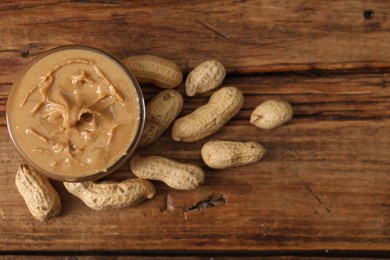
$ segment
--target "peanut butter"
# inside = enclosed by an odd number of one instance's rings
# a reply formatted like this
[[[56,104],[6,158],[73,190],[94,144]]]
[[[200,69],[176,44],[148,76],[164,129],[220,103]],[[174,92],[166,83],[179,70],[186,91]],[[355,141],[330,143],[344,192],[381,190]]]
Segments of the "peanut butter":
[[[131,146],[135,143],[141,127],[141,114],[142,96],[137,90],[134,82],[127,71],[113,58],[93,49],[85,48],[63,48],[52,52],[36,61],[25,71],[14,85],[7,109],[9,128],[18,149],[26,159],[42,170],[67,179],[89,176],[100,172],[104,172],[126,154]]]

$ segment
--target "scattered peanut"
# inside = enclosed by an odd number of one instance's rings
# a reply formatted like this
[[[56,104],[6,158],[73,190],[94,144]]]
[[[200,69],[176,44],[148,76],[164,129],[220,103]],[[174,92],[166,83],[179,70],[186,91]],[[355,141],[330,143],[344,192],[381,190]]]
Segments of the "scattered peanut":
[[[250,117],[250,123],[260,128],[265,129],[273,129],[278,127],[286,123],[292,118],[293,114],[293,110],[291,106],[287,101],[283,100],[269,100],[264,102],[255,108]]]
[[[146,116],[145,125],[142,137],[140,142],[139,147],[143,147],[148,145],[156,141],[169,126],[179,114],[182,108],[183,104],[183,99],[180,93],[174,90],[164,90],[155,96],[148,104],[146,110]]]
[[[196,165],[179,163],[175,161],[163,157],[157,156],[146,156],[142,157],[137,155],[131,159],[130,166],[132,172],[138,177],[144,179],[154,180],[158,180],[163,182],[172,188],[176,189],[187,190],[191,190],[196,188],[201,185],[204,181],[204,173],[202,169]]]
[[[172,137],[175,141],[192,142],[200,140],[215,133],[220,129],[236,114],[237,114],[243,105],[244,100],[243,95],[236,87],[224,87],[214,93],[210,98],[207,104],[198,108],[190,114],[180,118],[175,121],[172,130]]]
[[[131,56],[126,58],[122,61],[125,66],[132,72],[139,83],[142,84],[152,83],[157,86],[165,89],[169,89],[177,87],[182,81],[183,75],[181,70],[176,63],[167,59],[152,55],[137,55],[135,56]]]
[[[187,78],[185,86],[186,90],[186,94],[189,96],[193,96],[199,93],[204,93],[212,90],[216,88],[221,84],[224,79],[226,75],[226,70],[222,63],[218,61],[214,60],[209,60],[202,63],[192,70],[189,74]]]
[[[64,182],[64,185],[67,190],[74,195],[79,198],[90,208],[97,211],[101,211],[119,209],[136,205],[144,200],[153,198],[155,194],[155,187],[148,181],[140,179],[128,179],[128,180],[121,182],[106,181],[101,183],[89,182],[76,183]]]
[[[27,165],[23,163],[19,168],[16,174],[15,182],[18,190],[25,202],[29,210],[35,219],[42,221],[47,220],[59,214],[62,208],[61,201],[60,197],[47,178],[41,175]]]
[[[201,152],[202,158],[206,165],[212,168],[217,169],[221,169],[238,166],[244,165],[256,162],[260,160],[266,152],[265,148],[261,145],[255,142],[247,142],[225,141],[209,141],[202,146]]]

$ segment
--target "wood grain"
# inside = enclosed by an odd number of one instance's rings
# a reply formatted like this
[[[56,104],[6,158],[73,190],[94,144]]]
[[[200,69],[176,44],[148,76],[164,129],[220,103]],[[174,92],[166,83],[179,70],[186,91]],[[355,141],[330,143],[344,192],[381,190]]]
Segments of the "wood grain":
[[[26,255],[22,256],[20,255],[14,256],[10,255],[6,256],[0,256],[0,260],[40,260],[43,258],[49,260],[55,259],[58,260],[62,259],[67,260],[79,259],[82,260],[100,260],[115,259],[120,260],[125,259],[125,260],[129,259],[142,260],[152,260],[157,258],[163,260],[169,260],[173,259],[178,260],[205,260],[222,259],[224,260],[237,259],[237,257],[225,256],[214,258],[210,252],[209,256],[200,256],[196,257],[192,256],[188,256],[162,257],[158,255],[150,256],[117,256],[107,255],[91,254],[91,256],[77,256],[69,255],[71,256],[63,255],[50,256],[44,255],[34,255],[36,256]],[[267,259],[294,260],[298,259],[309,260],[318,260],[329,259],[328,257],[290,256],[268,256],[263,258],[255,257],[244,257],[248,260]],[[377,259],[375,258],[359,257],[359,260]],[[341,257],[333,257],[332,259],[336,260],[345,259]]]
[[[389,4],[385,1],[351,1],[347,0],[333,1],[277,1],[273,0],[215,1],[202,0],[181,2],[156,0],[144,1],[66,1],[50,0],[45,2],[29,1],[3,1],[0,7],[0,84],[11,83],[22,68],[38,54],[57,46],[69,44],[84,44],[103,49],[121,58],[135,54],[155,54],[177,61],[183,69],[187,71],[206,59],[214,58],[222,61],[227,67],[230,73],[264,72],[308,70],[390,68],[390,33]],[[365,15],[366,11],[371,11],[371,15]]]
[[[66,256],[124,255],[199,256],[238,256],[242,253],[248,256],[269,256],[276,259],[293,259],[303,256],[362,257],[384,257],[390,255],[390,55],[390,3],[386,1],[316,1],[312,0],[280,1],[271,0],[189,1],[161,0],[139,1],[86,1],[82,0],[16,1],[7,0],[0,3],[0,215],[0,254],[17,257]],[[52,182],[62,197],[63,209],[61,216],[46,222],[38,222],[30,215],[14,183],[16,169],[23,161],[12,144],[6,129],[6,101],[14,79],[27,63],[45,50],[67,44],[84,44],[100,48],[121,58],[135,54],[153,54],[175,60],[185,73],[205,59],[218,59],[226,65],[229,73],[223,85],[235,85],[245,93],[244,108],[220,131],[207,139],[190,144],[173,142],[168,131],[154,144],[139,150],[140,154],[166,156],[179,161],[195,163],[206,171],[206,183],[195,191],[175,191],[156,181],[157,198],[132,208],[109,212],[94,212],[66,191],[61,182]],[[207,168],[200,158],[200,147],[212,138],[261,142],[267,149],[267,154],[260,163],[220,171]],[[249,124],[249,115],[258,104],[270,98],[284,98],[293,104],[294,118],[290,123],[273,131],[261,130]],[[208,94],[186,99],[181,115],[187,114],[208,101]],[[107,179],[118,180],[134,177],[126,165]],[[143,86],[146,101],[150,100],[158,91],[154,86]],[[184,94],[183,84],[177,89]]]
[[[390,175],[390,148],[390,103],[387,73],[368,73],[358,74],[343,73],[339,74],[296,74],[229,77],[224,84],[235,85],[245,93],[245,107],[226,127],[212,137],[195,143],[174,143],[167,131],[158,142],[142,149],[138,153],[163,155],[181,161],[196,163],[206,170],[206,184],[193,192],[175,191],[156,181],[157,197],[134,208],[111,212],[92,212],[80,201],[65,191],[61,183],[53,182],[62,197],[64,210],[61,217],[42,223],[35,221],[30,215],[13,183],[16,169],[22,161],[12,145],[4,126],[0,128],[0,168],[4,171],[0,178],[0,189],[3,195],[0,200],[0,250],[161,250],[184,251],[241,250],[258,252],[265,250],[390,250]],[[236,140],[249,140],[261,142],[269,150],[261,163],[220,171],[208,169],[202,162],[199,151],[203,143],[212,138]],[[287,125],[273,131],[261,130],[249,124],[248,119],[251,110],[260,102],[273,97],[285,98],[291,102],[295,111],[295,118]],[[186,98],[183,114],[188,113],[208,99],[204,95],[196,98]],[[108,178],[118,180],[131,177],[127,166]],[[217,207],[207,207],[207,199],[213,195],[216,200],[223,195],[227,203],[216,203]],[[150,99],[157,91],[153,86],[145,86],[144,90],[146,98]],[[167,210],[168,196],[170,203],[174,210]],[[179,90],[184,93],[182,85]]]

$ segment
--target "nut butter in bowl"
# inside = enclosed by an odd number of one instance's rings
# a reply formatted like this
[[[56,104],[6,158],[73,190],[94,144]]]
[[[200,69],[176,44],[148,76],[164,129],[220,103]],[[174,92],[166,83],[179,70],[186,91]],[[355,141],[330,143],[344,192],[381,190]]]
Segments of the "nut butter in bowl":
[[[10,136],[20,154],[37,171],[50,178],[62,181],[84,181],[98,179],[111,173],[120,167],[133,153],[141,137],[145,118],[145,105],[141,90],[133,75],[114,57],[102,51],[87,46],[66,46],[51,50],[33,60],[21,74],[14,83],[7,102],[7,123]]]

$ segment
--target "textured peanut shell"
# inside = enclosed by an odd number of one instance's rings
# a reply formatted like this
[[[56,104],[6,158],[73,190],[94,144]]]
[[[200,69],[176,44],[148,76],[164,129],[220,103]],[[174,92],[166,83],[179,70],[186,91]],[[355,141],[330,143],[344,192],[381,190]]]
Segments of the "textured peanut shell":
[[[139,83],[142,84],[152,83],[157,86],[165,89],[169,89],[177,87],[182,81],[183,75],[181,70],[176,63],[170,60],[156,56],[152,55],[137,55],[128,57],[122,60],[123,64],[132,72]]]
[[[226,75],[226,70],[222,63],[218,61],[214,60],[207,60],[200,64],[190,72],[186,80],[185,88],[187,96],[193,96],[199,93],[205,93],[210,91],[218,87],[223,81]]]
[[[178,92],[174,90],[164,90],[154,97],[148,104],[146,108],[146,116],[145,125],[139,147],[143,147],[152,143],[156,141],[176,118],[180,112],[182,108],[183,104],[183,99],[182,95]]]
[[[153,198],[155,194],[155,187],[148,181],[140,179],[129,179],[121,182],[106,181],[100,183],[90,182],[72,183],[68,182],[64,182],[65,188],[71,193],[82,200],[88,207],[94,210],[99,211],[114,210],[137,205],[144,200]]]
[[[191,190],[196,188],[201,185],[204,181],[204,173],[202,169],[196,165],[179,163],[175,161],[163,157],[157,156],[146,156],[142,157],[137,155],[131,159],[130,163],[131,171],[138,177],[143,179],[154,180],[162,181],[170,187],[175,189],[186,190]]]
[[[175,141],[192,142],[198,141],[215,133],[223,127],[234,115],[238,113],[242,106],[244,101],[243,94],[235,87],[224,87],[215,92],[210,98],[207,104],[198,108],[192,113],[178,119],[174,122],[172,130],[172,137]]]
[[[202,158],[206,165],[211,168],[218,169],[222,169],[244,165],[256,162],[262,158],[266,151],[264,147],[258,143],[254,142],[221,141],[210,141],[205,143],[201,149]]]
[[[59,214],[62,208],[61,201],[60,197],[49,181],[46,177],[41,175],[27,165],[23,164],[19,168],[16,174],[15,182],[18,190],[25,202],[27,206],[33,217],[41,221],[47,220]]]
[[[250,123],[260,128],[265,129],[273,129],[278,127],[286,123],[292,118],[293,114],[293,110],[291,106],[287,101],[283,100],[269,100],[264,102],[255,108],[250,117]]]

